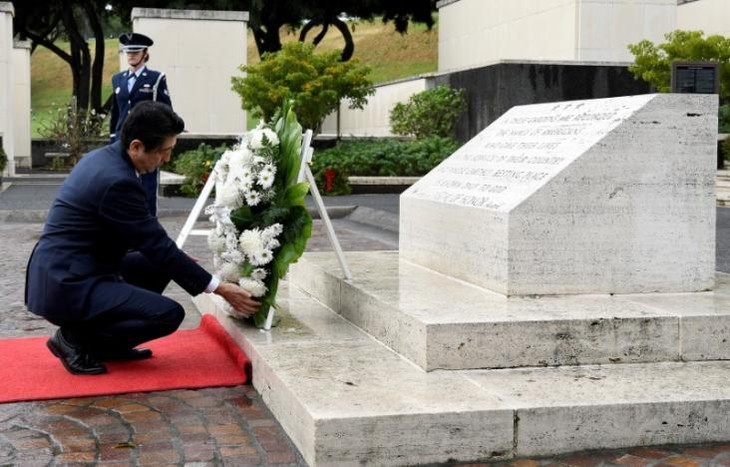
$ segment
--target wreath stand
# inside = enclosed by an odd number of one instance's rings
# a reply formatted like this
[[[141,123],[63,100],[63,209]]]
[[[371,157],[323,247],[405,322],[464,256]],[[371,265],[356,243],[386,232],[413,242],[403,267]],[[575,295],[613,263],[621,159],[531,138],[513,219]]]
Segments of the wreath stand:
[[[318,189],[313,175],[310,166],[314,151],[311,145],[313,135],[312,130],[308,130],[303,134],[301,153],[300,151],[301,162],[297,180],[298,183],[306,180],[309,184],[309,189],[320,217],[323,221],[329,241],[337,257],[345,279],[349,281],[352,277],[341,247]],[[215,185],[215,177],[211,173],[184,224],[176,240],[177,247],[182,249],[189,235],[208,236],[209,230],[203,229],[193,229]],[[266,331],[271,330],[274,314],[274,307],[270,307],[264,327]]]

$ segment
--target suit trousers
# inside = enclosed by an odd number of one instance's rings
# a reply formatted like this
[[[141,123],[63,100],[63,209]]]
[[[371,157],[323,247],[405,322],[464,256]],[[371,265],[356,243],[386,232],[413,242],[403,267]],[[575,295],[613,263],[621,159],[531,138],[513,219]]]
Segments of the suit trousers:
[[[138,252],[130,252],[124,258],[121,273],[121,280],[100,282],[95,287],[87,305],[93,312],[88,320],[69,322],[56,322],[52,323],[61,327],[64,337],[92,352],[109,352],[134,348],[143,343],[172,333],[178,328],[184,318],[185,313],[183,307],[173,300],[160,294],[171,280]]]

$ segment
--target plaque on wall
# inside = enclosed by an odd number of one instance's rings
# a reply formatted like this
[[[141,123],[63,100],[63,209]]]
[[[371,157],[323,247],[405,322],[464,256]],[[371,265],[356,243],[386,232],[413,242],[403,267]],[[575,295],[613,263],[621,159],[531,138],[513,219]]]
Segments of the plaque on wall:
[[[716,62],[684,62],[678,61],[672,63],[671,76],[671,89],[673,93],[715,94],[719,94],[719,64]]]

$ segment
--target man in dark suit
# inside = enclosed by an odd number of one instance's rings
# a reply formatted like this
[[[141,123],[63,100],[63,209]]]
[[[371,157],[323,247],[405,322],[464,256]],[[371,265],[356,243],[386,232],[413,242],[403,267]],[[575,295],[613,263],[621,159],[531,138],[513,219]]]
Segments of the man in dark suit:
[[[133,109],[122,127],[120,140],[85,155],[75,167],[61,188],[49,212],[43,233],[32,253],[27,270],[25,298],[29,310],[60,327],[47,343],[51,352],[58,357],[69,372],[76,374],[96,374],[106,372],[103,360],[148,358],[152,355],[150,349],[135,349],[142,343],[174,332],[183,320],[184,311],[180,304],[160,294],[171,279],[193,296],[203,292],[220,294],[240,316],[251,316],[260,306],[248,292],[233,284],[220,282],[178,248],[149,210],[139,176],[154,170],[169,159],[177,137],[184,127],[183,121],[166,104],[145,101]]]
[[[110,132],[111,142],[116,141],[123,124],[130,110],[140,102],[149,101],[159,101],[172,107],[166,80],[165,74],[160,72],[149,69],[146,65],[150,56],[147,48],[153,45],[153,40],[147,36],[139,33],[124,33],[119,38],[121,49],[125,52],[129,69],[116,74],[112,78],[112,104],[111,109]],[[150,210],[153,215],[157,215],[157,197],[159,170],[143,175],[141,179],[146,191]]]

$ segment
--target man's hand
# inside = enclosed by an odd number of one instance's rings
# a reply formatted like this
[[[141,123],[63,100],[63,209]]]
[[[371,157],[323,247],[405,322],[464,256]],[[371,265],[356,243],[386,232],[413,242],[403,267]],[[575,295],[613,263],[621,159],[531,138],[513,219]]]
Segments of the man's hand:
[[[256,313],[260,305],[260,302],[256,301],[249,292],[234,284],[222,282],[214,292],[224,298],[232,307],[237,316],[242,317],[249,317]]]

